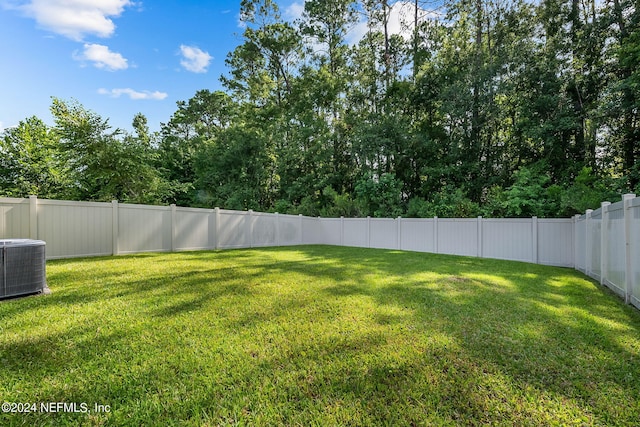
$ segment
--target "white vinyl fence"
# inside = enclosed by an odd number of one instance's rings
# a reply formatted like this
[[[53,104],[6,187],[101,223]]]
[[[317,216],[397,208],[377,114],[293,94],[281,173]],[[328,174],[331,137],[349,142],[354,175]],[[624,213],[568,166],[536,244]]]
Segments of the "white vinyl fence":
[[[574,235],[574,219],[485,219],[481,217],[468,219],[446,219],[440,218],[416,219],[399,218],[393,219],[376,219],[372,218],[354,219],[341,218],[335,219],[319,219],[324,235],[323,243],[333,245],[392,249],[514,260],[556,266],[573,267]]]
[[[127,204],[90,202],[78,202],[38,199],[33,196],[27,199],[0,198],[0,239],[25,238],[45,240],[47,259],[169,251],[243,248],[251,247],[295,245],[320,243],[321,235],[317,218],[306,218],[300,215],[287,215],[213,209],[205,209]]]
[[[583,272],[608,287],[628,302],[640,309],[640,199],[631,193],[624,196],[622,201],[612,204],[608,202],[603,202],[600,208],[594,211],[588,210],[585,215],[575,216],[575,268]]]
[[[425,219],[323,218],[229,210],[122,204],[115,201],[110,203],[78,202],[37,199],[34,195],[26,199],[0,198],[0,239],[25,238],[45,240],[48,259],[147,252],[242,248],[310,244],[315,244],[392,249],[503,259],[575,268],[596,279],[623,297],[628,302],[640,308],[640,198],[625,194],[623,201],[613,204],[605,202],[600,209],[568,219],[486,219],[481,217],[466,219],[429,218]]]

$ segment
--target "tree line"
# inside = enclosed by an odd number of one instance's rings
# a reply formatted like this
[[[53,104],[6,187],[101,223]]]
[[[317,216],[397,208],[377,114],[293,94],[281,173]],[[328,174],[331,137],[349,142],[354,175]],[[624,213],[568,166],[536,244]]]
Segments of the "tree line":
[[[327,216],[428,217],[566,216],[599,206],[600,201],[617,200],[622,192],[640,192],[640,22],[636,1],[546,0],[536,3],[518,0],[447,0],[435,14],[423,0],[306,0],[302,18],[294,22],[284,20],[274,0],[242,0],[243,41],[227,56],[228,73],[221,78],[225,91],[199,90],[189,101],[179,101],[175,112],[158,132],[150,132],[144,114],[133,117],[133,133],[111,128],[107,120],[72,100],[52,99],[51,111],[56,125],[49,127],[36,117],[26,119],[0,136],[0,195],[22,197],[32,193],[44,198],[130,202],[269,211]],[[365,21],[368,29],[358,42],[349,41],[350,31]],[[389,20],[398,12],[403,18],[403,32],[392,31]]]

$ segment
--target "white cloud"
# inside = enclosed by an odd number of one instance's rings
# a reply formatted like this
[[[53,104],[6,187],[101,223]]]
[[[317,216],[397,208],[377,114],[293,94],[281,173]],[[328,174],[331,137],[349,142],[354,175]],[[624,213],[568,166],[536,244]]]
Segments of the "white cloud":
[[[213,57],[206,52],[195,46],[180,45],[180,51],[183,58],[179,63],[187,70],[196,73],[205,73]]]
[[[98,44],[84,44],[84,50],[81,55],[74,51],[73,57],[75,60],[82,61],[91,61],[96,68],[109,70],[110,71],[123,70],[128,68],[128,61],[119,53],[113,52],[106,46]]]
[[[396,2],[393,4],[389,15],[388,24],[389,33],[402,35],[406,39],[411,37],[414,27],[415,4],[416,3],[404,0]],[[420,21],[437,19],[442,15],[436,10],[431,11],[418,7],[418,18]]]
[[[302,18],[304,10],[304,2],[300,3],[298,2],[294,2],[285,8],[284,15],[283,15],[286,20],[291,21]]]
[[[93,35],[101,37],[108,37],[112,35],[116,26],[110,18],[119,16],[126,7],[134,4],[129,0],[30,0],[29,2],[15,7],[37,21],[40,26],[56,33],[77,41],[82,41],[85,35]]]
[[[118,98],[123,95],[129,96],[130,100],[162,100],[166,98],[168,94],[164,92],[154,91],[155,92],[147,91],[137,91],[133,89],[129,88],[118,88],[109,90],[102,88],[98,89],[98,93],[102,95],[107,95],[114,98]]]

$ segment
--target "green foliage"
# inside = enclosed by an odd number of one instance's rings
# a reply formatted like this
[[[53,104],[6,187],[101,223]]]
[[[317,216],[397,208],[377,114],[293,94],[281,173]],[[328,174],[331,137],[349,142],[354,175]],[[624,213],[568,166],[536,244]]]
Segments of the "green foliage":
[[[531,216],[545,217],[550,212],[555,212],[558,208],[554,203],[555,187],[550,186],[551,179],[545,172],[546,168],[544,163],[540,163],[529,167],[524,167],[518,170],[514,175],[516,180],[511,187],[506,190],[506,198],[504,205],[506,215],[510,217],[533,217]]]
[[[60,156],[60,141],[57,135],[39,119],[34,116],[19,123],[17,127],[6,130],[0,137],[0,195],[12,197],[26,197],[30,195],[35,195],[42,198],[65,198],[69,177],[68,171]]]
[[[352,198],[349,194],[339,194],[332,188],[328,186],[322,192],[325,201],[324,206],[320,211],[320,216],[325,217],[363,217],[361,209],[357,201]]]
[[[466,197],[461,189],[457,189],[448,187],[436,193],[428,201],[420,198],[413,198],[409,201],[406,216],[411,217],[426,218],[435,216],[445,218],[467,218],[480,216],[481,212],[478,204],[472,201]]]
[[[154,156],[151,140],[144,116],[140,114],[134,118],[135,135],[125,135],[118,129],[111,131],[108,122],[95,113],[86,109],[76,101],[64,101],[53,97],[51,110],[56,125],[54,131],[60,139],[60,155],[68,168],[70,186],[68,190],[70,198],[78,200],[89,200],[102,201],[119,200],[123,202],[144,203],[159,203],[169,186],[162,179],[153,164]]]
[[[583,214],[587,209],[598,209],[602,201],[615,201],[620,199],[620,195],[615,189],[615,182],[609,177],[596,175],[592,169],[588,167],[584,167],[576,177],[574,183],[565,190],[561,195],[562,209],[565,215]]]
[[[196,186],[199,190],[197,203],[210,207],[222,207],[230,209],[259,209],[263,206],[269,206],[273,203],[274,189],[277,178],[274,173],[273,167],[272,140],[270,136],[261,131],[256,127],[246,127],[239,125],[233,125],[220,132],[217,138],[208,142],[197,154],[195,162]]]
[[[381,217],[396,217],[402,214],[402,183],[396,179],[394,174],[386,173],[377,178],[370,176],[361,178],[357,183],[355,189],[356,197],[358,201],[362,206],[363,212],[366,216]]]

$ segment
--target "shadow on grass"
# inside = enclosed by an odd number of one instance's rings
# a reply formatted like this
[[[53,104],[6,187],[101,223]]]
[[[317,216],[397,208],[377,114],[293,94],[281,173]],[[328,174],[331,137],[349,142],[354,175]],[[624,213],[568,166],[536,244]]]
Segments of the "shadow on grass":
[[[382,286],[341,284],[324,290],[333,297],[363,295],[375,299],[380,306],[388,305],[411,309],[416,319],[426,325],[438,324],[438,330],[454,338],[469,365],[508,375],[514,383],[543,390],[558,398],[577,401],[585,408],[594,406],[600,420],[606,420],[611,412],[604,387],[630,399],[625,406],[630,420],[640,415],[640,313],[623,303],[611,292],[581,274],[568,269],[544,267],[531,264],[419,254],[400,254],[395,251],[381,251],[363,258],[359,264],[378,271]],[[359,249],[338,251],[332,254],[337,277],[344,277],[357,262]],[[436,273],[438,277],[429,281],[432,286],[411,279],[426,270]],[[470,396],[469,390],[455,390],[459,396]],[[478,406],[478,412],[471,411],[468,415],[476,419],[482,408]],[[456,400],[449,396],[446,401]]]
[[[238,251],[142,255],[101,259],[56,261],[57,271],[49,277],[55,293],[35,302],[20,301],[0,308],[5,319],[62,306],[71,316],[89,306],[119,309],[122,323],[101,324],[99,314],[86,313],[64,330],[33,335],[0,346],[4,395],[17,399],[19,390],[30,384],[41,384],[34,400],[86,401],[88,396],[124,409],[109,416],[110,423],[122,425],[163,419],[190,420],[193,424],[245,422],[251,424],[307,424],[311,422],[334,424],[532,424],[545,420],[552,423],[624,424],[640,418],[640,314],[580,274],[570,270],[510,262],[357,248],[294,247]],[[132,268],[121,270],[118,261],[140,259],[148,269],[141,275]],[[360,303],[364,308],[352,325],[341,315]],[[48,422],[78,419],[73,413],[36,418]],[[264,280],[290,281],[292,289],[272,288]],[[78,266],[85,262],[95,264],[89,273]],[[83,286],[64,286],[85,281]]]

